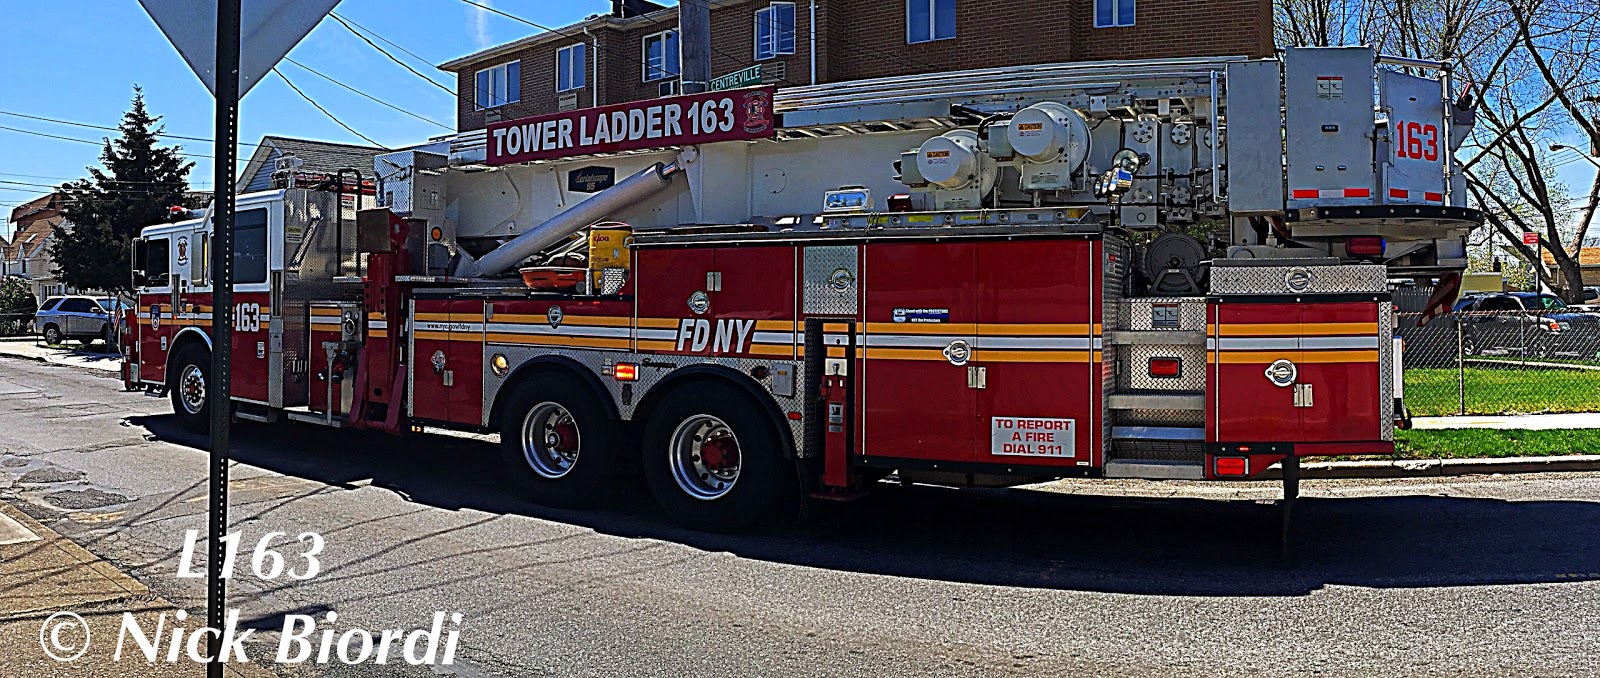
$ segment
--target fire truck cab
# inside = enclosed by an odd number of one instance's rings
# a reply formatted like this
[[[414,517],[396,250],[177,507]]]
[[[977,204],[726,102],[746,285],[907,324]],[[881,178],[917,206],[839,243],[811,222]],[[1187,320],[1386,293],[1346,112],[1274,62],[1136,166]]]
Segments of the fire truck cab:
[[[1301,456],[1390,452],[1405,417],[1388,280],[1463,267],[1461,238],[1482,216],[1461,205],[1452,150],[1468,120],[1451,101],[1447,65],[1385,61],[1367,49],[1292,50],[1282,60],[1213,59],[1050,65],[793,88],[708,92],[516,120],[377,158],[375,208],[335,192],[293,188],[241,197],[236,235],[233,406],[238,417],[402,432],[428,427],[499,433],[507,474],[541,502],[601,503],[639,472],[671,517],[701,529],[734,529],[780,513],[804,495],[847,499],[892,473],[909,482],[1002,486],[1067,476],[1245,480],[1281,463],[1289,499]],[[137,246],[140,293],[126,375],[129,386],[170,394],[180,421],[205,423],[209,306],[206,220],[146,228]],[[1392,71],[1429,67],[1432,78]]]

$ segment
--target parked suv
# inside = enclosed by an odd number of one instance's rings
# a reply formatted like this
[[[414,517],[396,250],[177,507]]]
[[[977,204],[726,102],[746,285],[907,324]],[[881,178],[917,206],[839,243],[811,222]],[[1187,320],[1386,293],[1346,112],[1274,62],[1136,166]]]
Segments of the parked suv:
[[[1462,325],[1463,351],[1471,355],[1501,353],[1548,357],[1564,355],[1594,358],[1600,341],[1600,315],[1572,311],[1560,298],[1553,295],[1528,292],[1512,292],[1469,296],[1459,301],[1454,309]]]
[[[75,339],[87,344],[97,340],[103,340],[111,347],[115,347],[116,320],[123,303],[115,299],[98,299],[87,296],[48,297],[40,306],[34,317],[34,327],[48,344],[58,344],[67,339]]]

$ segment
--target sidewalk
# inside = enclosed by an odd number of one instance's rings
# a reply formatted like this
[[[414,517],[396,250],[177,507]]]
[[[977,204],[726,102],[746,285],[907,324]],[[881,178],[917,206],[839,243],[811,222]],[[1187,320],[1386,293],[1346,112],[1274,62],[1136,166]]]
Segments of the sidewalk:
[[[15,678],[66,676],[203,676],[204,668],[191,662],[149,664],[130,642],[120,660],[113,660],[123,613],[133,613],[145,629],[155,629],[158,618],[166,612],[170,629],[174,606],[122,571],[8,505],[0,501],[0,675]],[[59,611],[77,614],[89,629],[88,648],[72,662],[59,662],[46,655],[40,639],[46,624],[63,628],[54,637],[66,649],[57,652],[68,656],[84,645],[83,627],[70,617],[50,617]],[[228,676],[274,676],[272,672],[258,665],[228,666]]]
[[[34,337],[0,337],[0,355],[36,360],[56,364],[72,366],[111,372],[120,372],[120,356],[116,353],[104,353],[75,344],[73,348],[67,348],[63,346],[51,347],[43,345]]]
[[[1566,414],[1538,414],[1491,416],[1470,416],[1413,417],[1413,429],[1429,430],[1473,428],[1539,430],[1568,429],[1600,429],[1600,413],[1570,413]]]

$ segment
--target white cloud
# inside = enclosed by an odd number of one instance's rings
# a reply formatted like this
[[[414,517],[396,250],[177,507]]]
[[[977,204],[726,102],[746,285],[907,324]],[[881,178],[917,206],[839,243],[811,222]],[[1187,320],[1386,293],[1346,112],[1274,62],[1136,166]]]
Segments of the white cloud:
[[[482,49],[492,46],[493,42],[489,32],[488,22],[490,11],[469,5],[465,8],[468,14],[468,27],[475,41],[477,48]],[[492,6],[492,0],[479,0],[479,4],[486,6]]]

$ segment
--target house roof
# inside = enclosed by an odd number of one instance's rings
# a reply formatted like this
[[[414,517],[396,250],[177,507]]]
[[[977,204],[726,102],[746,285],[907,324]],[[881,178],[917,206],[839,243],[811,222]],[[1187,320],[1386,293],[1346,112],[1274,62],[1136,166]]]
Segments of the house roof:
[[[310,173],[334,174],[340,170],[353,167],[360,170],[364,176],[371,174],[374,156],[387,152],[375,147],[274,136],[269,135],[262,139],[237,181],[238,191],[263,190],[276,167],[276,159],[287,156],[293,156],[303,161],[300,171]]]
[[[1600,266],[1600,246],[1594,247],[1583,247],[1579,249],[1576,258],[1581,266]],[[1555,265],[1554,258],[1547,252],[1543,252],[1542,257],[1547,265]]]
[[[12,208],[9,221],[20,222],[27,220],[28,216],[43,211],[57,209],[64,195],[58,192],[52,192],[16,206]]]
[[[30,257],[37,253],[45,246],[52,235],[54,227],[66,222],[65,217],[56,216],[50,218],[33,221],[17,232],[9,245],[4,246],[4,257],[8,259],[25,258]]]

